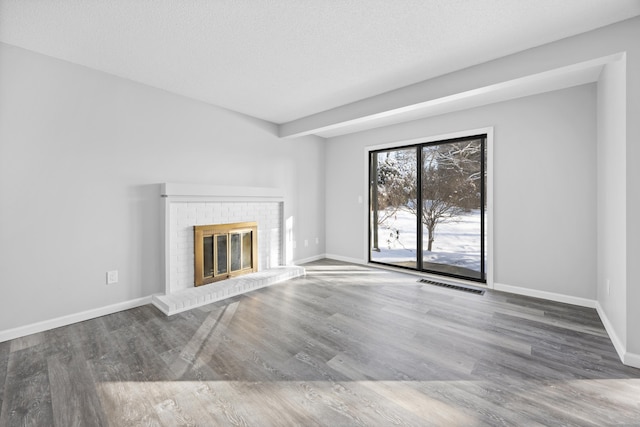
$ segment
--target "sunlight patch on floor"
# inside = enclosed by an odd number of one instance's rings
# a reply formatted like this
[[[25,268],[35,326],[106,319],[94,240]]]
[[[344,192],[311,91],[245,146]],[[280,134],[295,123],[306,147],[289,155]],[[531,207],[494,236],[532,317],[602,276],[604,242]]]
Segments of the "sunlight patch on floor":
[[[329,425],[328,418],[322,417],[323,413],[341,417],[347,422],[383,425],[401,424],[405,418],[430,420],[431,424],[469,426],[478,423],[472,412],[460,410],[453,405],[423,393],[421,389],[429,386],[429,382],[373,381],[336,382],[324,381],[293,381],[201,381],[129,382],[108,382],[99,384],[99,393],[102,400],[111,401],[106,405],[116,410],[118,419],[125,423],[131,423],[139,419],[149,419],[148,411],[165,423],[206,423],[207,419],[212,420],[233,419],[240,425],[245,421],[254,420],[252,407],[260,408],[260,414],[265,410],[264,405],[269,405],[270,411],[281,415],[284,423],[287,415],[284,411],[297,412],[296,417],[305,416],[316,424]],[[264,420],[266,425],[278,422],[277,418],[273,420]]]
[[[431,424],[453,426],[466,426],[478,424],[482,419],[475,406],[480,405],[484,416],[490,415],[500,419],[502,413],[509,410],[510,402],[528,402],[531,413],[521,415],[532,416],[539,414],[549,416],[570,409],[578,418],[581,410],[581,394],[593,394],[595,390],[602,395],[603,407],[598,410],[600,417],[615,419],[635,419],[629,408],[640,407],[640,379],[559,380],[532,381],[511,390],[508,385],[484,381],[345,381],[341,382],[293,380],[289,381],[193,381],[105,382],[99,385],[101,400],[117,414],[117,418],[124,423],[158,417],[164,424],[215,421],[241,425],[264,413],[266,404],[275,418],[271,420],[262,419],[266,425],[286,421],[286,417],[303,417],[321,424],[331,423],[322,414],[340,417],[347,422],[363,423],[395,424],[408,419],[426,419]],[[552,405],[539,405],[538,394],[558,395]]]

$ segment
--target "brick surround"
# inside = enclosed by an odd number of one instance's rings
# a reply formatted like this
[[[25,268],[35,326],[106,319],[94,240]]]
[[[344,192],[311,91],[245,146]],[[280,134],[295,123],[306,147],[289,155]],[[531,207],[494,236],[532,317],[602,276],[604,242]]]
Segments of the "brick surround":
[[[256,221],[258,225],[258,267],[261,271],[282,265],[282,232],[283,202],[273,201],[263,202],[173,202],[170,207],[169,262],[169,287],[171,293],[193,287],[194,281],[193,225],[221,224],[252,221]]]

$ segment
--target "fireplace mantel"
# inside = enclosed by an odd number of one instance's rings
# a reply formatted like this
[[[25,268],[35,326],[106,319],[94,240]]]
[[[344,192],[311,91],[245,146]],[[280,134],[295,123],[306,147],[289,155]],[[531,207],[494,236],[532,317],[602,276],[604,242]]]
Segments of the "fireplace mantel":
[[[161,194],[163,198],[181,201],[201,201],[205,200],[230,202],[237,201],[274,201],[285,202],[284,192],[281,189],[264,187],[247,187],[225,186],[198,184],[176,183],[163,183],[161,186]]]

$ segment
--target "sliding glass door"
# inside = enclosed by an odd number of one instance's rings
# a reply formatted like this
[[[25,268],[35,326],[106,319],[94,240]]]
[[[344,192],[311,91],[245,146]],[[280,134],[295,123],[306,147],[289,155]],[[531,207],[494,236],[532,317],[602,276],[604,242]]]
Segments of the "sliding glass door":
[[[484,282],[486,281],[486,245],[485,241],[486,201],[486,135],[420,144],[406,147],[370,152],[370,262],[385,264]]]

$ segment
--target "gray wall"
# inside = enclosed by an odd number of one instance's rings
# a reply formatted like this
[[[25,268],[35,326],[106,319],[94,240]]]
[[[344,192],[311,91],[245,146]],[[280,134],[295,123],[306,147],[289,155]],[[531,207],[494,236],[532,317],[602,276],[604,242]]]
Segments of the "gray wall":
[[[357,196],[363,195],[365,147],[369,146],[494,126],[494,280],[498,283],[589,299],[596,299],[596,86],[591,84],[412,122],[329,139],[327,145],[327,252],[341,257],[363,260],[363,243],[366,238],[363,226],[363,207],[357,203]]]
[[[177,182],[283,188],[289,204],[285,209],[285,217],[293,217],[294,237],[298,242],[293,259],[302,259],[324,253],[324,147],[322,138],[310,137],[293,141],[278,139],[274,125],[85,68],[13,47],[0,45],[0,331],[150,295],[164,290],[162,274],[161,208],[158,183]],[[105,286],[105,272],[119,269],[119,284]],[[300,243],[309,239],[308,248]]]

